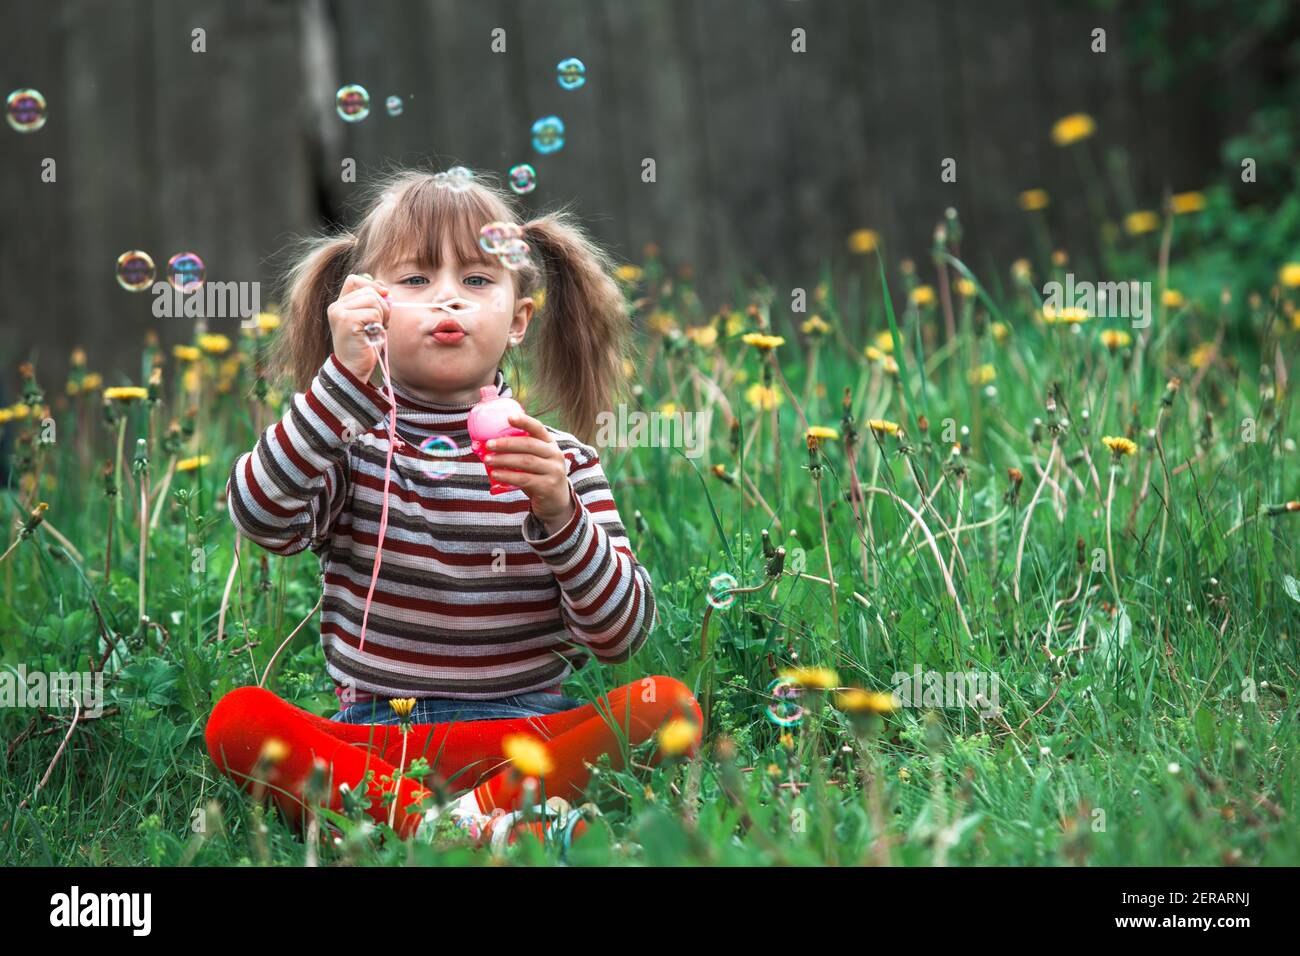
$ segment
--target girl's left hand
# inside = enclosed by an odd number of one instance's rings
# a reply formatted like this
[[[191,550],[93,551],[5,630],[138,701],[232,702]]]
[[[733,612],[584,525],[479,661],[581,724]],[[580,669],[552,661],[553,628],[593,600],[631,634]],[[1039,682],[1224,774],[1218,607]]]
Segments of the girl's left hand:
[[[489,440],[484,465],[492,467],[492,477],[498,482],[511,484],[519,488],[531,499],[533,512],[550,534],[562,528],[574,514],[568,470],[568,461],[553,437],[543,424],[532,416],[524,415],[510,415],[509,424],[528,432],[529,436],[509,436]]]

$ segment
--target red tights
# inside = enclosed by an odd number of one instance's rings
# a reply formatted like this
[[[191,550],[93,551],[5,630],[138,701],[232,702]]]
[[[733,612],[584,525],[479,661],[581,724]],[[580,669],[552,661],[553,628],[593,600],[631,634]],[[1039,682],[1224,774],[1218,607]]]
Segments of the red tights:
[[[421,755],[434,768],[430,779],[401,778],[394,829],[404,838],[411,836],[433,802],[428,795],[420,802],[421,790],[436,780],[454,794],[473,789],[479,808],[486,814],[499,807],[509,811],[523,808],[524,780],[503,755],[501,741],[508,734],[527,734],[544,740],[554,768],[543,780],[546,797],[558,795],[573,804],[579,803],[591,773],[585,764],[608,752],[613,768],[622,769],[622,749],[613,722],[633,747],[652,738],[666,720],[682,716],[697,727],[691,755],[698,746],[703,714],[686,686],[670,676],[652,676],[617,687],[594,703],[558,713],[530,717],[412,725],[402,762],[403,739],[398,726],[338,723],[310,713],[261,688],[250,685],[229,691],[215,705],[204,733],[213,763],[248,792],[264,786],[290,821],[301,826],[305,798],[303,792],[317,756],[327,763],[328,808],[341,812],[340,783],[356,792],[368,770],[373,771],[369,787],[370,808],[366,812],[378,822],[387,823],[391,805],[382,801],[400,762],[404,768]],[[265,742],[273,737],[286,746],[281,759],[256,767]],[[541,823],[533,823],[532,830],[540,837]],[[586,826],[579,821],[574,837]]]

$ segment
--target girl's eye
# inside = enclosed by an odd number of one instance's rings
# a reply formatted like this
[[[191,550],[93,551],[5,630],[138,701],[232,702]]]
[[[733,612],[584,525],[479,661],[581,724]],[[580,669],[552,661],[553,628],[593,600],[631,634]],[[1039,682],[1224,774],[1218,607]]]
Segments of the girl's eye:
[[[466,278],[465,282],[473,284],[479,287],[483,285],[490,284],[491,281],[488,277],[480,275],[474,275]],[[482,280],[476,283],[475,280]]]
[[[419,285],[428,283],[426,276],[414,275],[401,280],[399,284]]]

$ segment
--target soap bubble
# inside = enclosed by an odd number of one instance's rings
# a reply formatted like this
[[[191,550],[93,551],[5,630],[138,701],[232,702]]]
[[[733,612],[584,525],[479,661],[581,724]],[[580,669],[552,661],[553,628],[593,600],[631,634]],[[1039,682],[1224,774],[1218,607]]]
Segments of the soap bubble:
[[[396,117],[402,114],[404,107],[401,97],[394,95],[390,95],[387,99],[385,104],[387,112],[390,116]]]
[[[366,340],[367,344],[373,347],[378,347],[384,345],[385,341],[385,334],[384,327],[378,323],[371,322],[363,326],[362,330]]]
[[[714,576],[710,581],[709,585],[710,591],[706,599],[711,606],[716,609],[726,609],[734,603],[735,597],[734,593],[725,593],[730,589],[736,588],[738,583],[735,577],[727,573],[721,573]]]
[[[447,435],[431,436],[420,443],[419,450],[430,459],[421,463],[426,474],[435,479],[447,478],[455,472],[454,461],[461,456],[461,450],[456,441]]]
[[[530,248],[526,242],[521,239],[509,239],[498,254],[498,258],[502,265],[514,272],[528,266],[529,260]]]
[[[168,279],[174,288],[187,293],[195,291],[203,285],[205,273],[205,266],[202,259],[197,254],[190,252],[184,252],[173,255],[168,262],[167,269]]]
[[[340,88],[336,95],[336,108],[340,117],[348,122],[358,122],[365,119],[369,115],[370,109],[370,95],[364,87],[356,84],[349,84]]]
[[[148,289],[153,283],[156,273],[155,263],[147,253],[139,250],[132,250],[123,253],[117,258],[116,269],[117,281],[122,288],[132,292],[139,292]]]
[[[586,81],[585,66],[581,60],[571,57],[560,62],[557,66],[557,79],[560,86],[566,90],[574,90],[584,85]]]
[[[781,727],[794,726],[802,722],[805,710],[795,702],[801,697],[801,689],[784,678],[776,678],[767,687],[767,694],[777,699],[765,708],[765,715],[769,721]]]
[[[494,221],[488,223],[481,228],[479,242],[481,248],[486,252],[493,255],[499,255],[510,240],[522,240],[523,230],[517,223],[500,221]]]
[[[21,133],[35,132],[44,126],[47,118],[47,108],[45,99],[41,93],[34,89],[25,88],[10,92],[6,102],[6,117],[9,124],[13,129]]]
[[[536,170],[531,164],[521,164],[513,167],[509,170],[509,184],[513,192],[520,195],[530,193],[536,188]]]
[[[537,120],[532,127],[532,144],[535,150],[543,155],[559,151],[565,144],[564,134],[565,128],[563,123],[558,116],[553,115]]]
[[[439,172],[434,175],[434,185],[440,188],[448,188],[455,192],[463,192],[469,189],[473,180],[473,172],[464,166],[454,166],[444,172]]]

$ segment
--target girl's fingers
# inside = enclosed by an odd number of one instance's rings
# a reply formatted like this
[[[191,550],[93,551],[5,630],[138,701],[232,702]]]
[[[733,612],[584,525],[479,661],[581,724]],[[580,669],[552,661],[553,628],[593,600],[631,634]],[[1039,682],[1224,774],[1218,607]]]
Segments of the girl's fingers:
[[[530,455],[547,458],[554,458],[559,446],[527,436],[505,436],[490,440],[487,451],[491,453],[502,452],[510,452]]]
[[[497,468],[493,466],[491,478],[499,483],[514,485],[521,488],[527,488],[536,480],[537,476],[531,473]]]
[[[509,423],[523,429],[536,438],[549,444],[554,444],[553,439],[543,423],[529,415],[510,415]]]
[[[485,462],[485,466],[493,468],[494,473],[500,468],[514,469],[534,474],[546,474],[554,470],[554,466],[549,464],[547,460],[532,455],[514,454],[503,454],[491,453]]]

